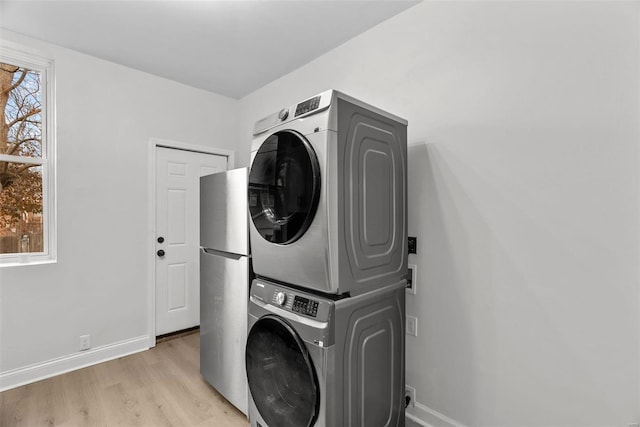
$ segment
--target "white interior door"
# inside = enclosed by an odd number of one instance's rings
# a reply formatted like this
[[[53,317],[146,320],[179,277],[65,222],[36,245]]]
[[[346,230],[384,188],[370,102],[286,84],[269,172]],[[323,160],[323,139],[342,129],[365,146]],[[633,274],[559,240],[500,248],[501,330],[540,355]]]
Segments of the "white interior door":
[[[156,147],[156,256],[155,260],[156,292],[156,336],[199,325],[199,180],[200,176],[226,170],[228,157],[161,147]]]

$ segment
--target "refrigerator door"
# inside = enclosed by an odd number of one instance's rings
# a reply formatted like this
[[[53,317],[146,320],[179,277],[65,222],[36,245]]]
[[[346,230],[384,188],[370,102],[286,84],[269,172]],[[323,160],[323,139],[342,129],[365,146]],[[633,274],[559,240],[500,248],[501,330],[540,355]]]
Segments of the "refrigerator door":
[[[247,200],[248,168],[240,168],[205,176],[200,178],[200,246],[220,251],[244,255],[249,255],[248,218],[248,204]]]
[[[201,345],[200,351],[201,373],[210,384],[231,403],[244,413],[248,414],[248,391],[245,370],[245,350],[247,331],[247,314],[249,271],[249,261],[247,257],[234,254],[213,251],[202,249],[200,257],[201,280],[200,291],[200,317],[201,323],[200,327]]]

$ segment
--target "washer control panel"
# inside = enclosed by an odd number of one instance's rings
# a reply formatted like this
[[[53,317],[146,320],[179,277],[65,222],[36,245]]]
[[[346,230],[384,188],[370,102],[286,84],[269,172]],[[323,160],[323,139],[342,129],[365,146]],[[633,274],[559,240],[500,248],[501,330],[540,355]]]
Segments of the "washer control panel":
[[[292,306],[292,310],[299,313],[311,316],[316,318],[318,309],[319,302],[300,296],[295,295]]]
[[[325,322],[330,318],[334,302],[328,299],[299,290],[286,287],[260,279],[255,279],[251,288],[251,298],[257,299],[265,303],[293,313],[317,320]]]

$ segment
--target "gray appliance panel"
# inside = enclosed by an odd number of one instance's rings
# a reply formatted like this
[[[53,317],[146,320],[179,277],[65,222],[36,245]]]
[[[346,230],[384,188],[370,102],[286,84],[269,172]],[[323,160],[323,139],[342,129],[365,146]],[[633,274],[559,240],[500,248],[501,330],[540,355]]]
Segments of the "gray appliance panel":
[[[340,332],[340,337],[336,334],[336,345],[335,354],[340,358],[336,363],[336,398],[343,402],[343,407],[336,411],[341,417],[335,420],[335,425],[354,426],[374,426],[397,427],[404,426],[405,417],[404,404],[405,368],[405,290],[406,280],[356,297],[344,299],[336,302],[335,329]]]
[[[247,329],[247,310],[249,275],[249,257],[202,250],[200,257],[201,283],[200,290],[200,312],[201,320],[200,331],[201,341],[200,356],[201,364],[200,369],[203,377],[231,403],[244,413],[248,414],[248,392],[246,379],[244,354]]]
[[[248,217],[247,202],[248,168],[241,168],[200,177],[200,247],[215,249],[219,251],[245,255],[249,254],[249,241],[247,223]]]
[[[407,163],[406,126],[344,100],[338,98],[338,149],[337,158],[339,175],[337,204],[340,213],[337,224],[332,224],[332,228],[337,228],[338,248],[339,283],[349,283],[351,293],[365,292],[394,282],[405,276],[407,269]]]

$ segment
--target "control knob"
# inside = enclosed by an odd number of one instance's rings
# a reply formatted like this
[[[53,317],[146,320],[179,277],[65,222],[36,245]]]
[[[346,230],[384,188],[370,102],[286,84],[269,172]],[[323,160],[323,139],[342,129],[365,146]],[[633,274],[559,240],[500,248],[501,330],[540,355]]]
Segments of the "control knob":
[[[286,302],[286,300],[287,298],[285,293],[280,291],[279,293],[278,291],[275,297],[276,303],[281,306],[283,306]]]
[[[286,120],[289,114],[289,110],[285,108],[281,110],[280,111],[278,115],[279,119],[282,121]]]

